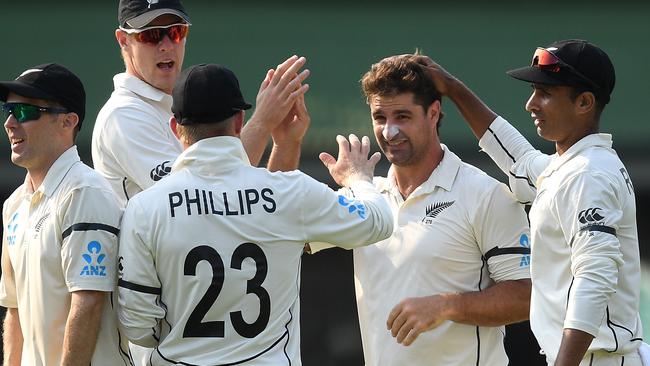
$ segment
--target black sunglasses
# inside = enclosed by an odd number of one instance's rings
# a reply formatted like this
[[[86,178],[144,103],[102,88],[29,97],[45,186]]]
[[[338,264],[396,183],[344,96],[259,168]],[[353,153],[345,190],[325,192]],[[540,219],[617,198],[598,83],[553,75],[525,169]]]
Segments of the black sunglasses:
[[[41,116],[42,113],[52,113],[56,114],[63,113],[68,113],[67,109],[56,107],[45,107],[22,103],[4,103],[2,106],[3,118],[6,122],[10,115],[14,116],[18,123],[23,123],[34,120],[38,120]]]

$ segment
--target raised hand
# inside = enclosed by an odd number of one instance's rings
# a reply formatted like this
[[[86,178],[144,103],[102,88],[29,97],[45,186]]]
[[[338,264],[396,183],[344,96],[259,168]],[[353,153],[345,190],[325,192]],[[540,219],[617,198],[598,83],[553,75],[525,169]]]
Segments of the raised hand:
[[[319,158],[327,168],[335,181],[342,186],[349,186],[353,181],[364,180],[372,183],[374,169],[381,156],[379,152],[375,152],[369,159],[368,156],[370,149],[370,141],[367,136],[363,136],[361,142],[355,134],[349,134],[349,141],[344,137],[340,135],[336,137],[339,147],[338,159],[325,152],[320,153]]]

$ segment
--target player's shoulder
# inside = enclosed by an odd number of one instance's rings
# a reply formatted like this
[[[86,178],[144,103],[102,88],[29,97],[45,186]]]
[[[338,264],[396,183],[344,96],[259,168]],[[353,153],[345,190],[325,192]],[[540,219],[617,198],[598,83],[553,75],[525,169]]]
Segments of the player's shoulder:
[[[99,173],[81,161],[80,162],[73,164],[62,182],[62,184],[66,190],[83,189],[88,189],[106,192],[113,192],[111,187],[107,180]]]
[[[489,175],[479,168],[467,163],[462,162],[459,168],[457,176],[454,182],[454,186],[466,193],[473,194],[484,195],[485,193],[500,189],[505,185]]]

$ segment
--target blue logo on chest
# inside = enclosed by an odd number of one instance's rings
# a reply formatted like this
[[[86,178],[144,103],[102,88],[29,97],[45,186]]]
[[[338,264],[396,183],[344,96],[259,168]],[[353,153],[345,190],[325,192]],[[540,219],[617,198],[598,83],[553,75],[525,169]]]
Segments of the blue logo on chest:
[[[18,212],[14,213],[14,214],[10,220],[9,224],[7,226],[7,242],[9,246],[14,245],[16,241],[16,232],[18,227],[18,223],[16,222],[19,215]]]
[[[107,256],[101,252],[102,248],[101,244],[97,241],[91,241],[87,247],[88,252],[83,254],[82,257],[87,264],[83,268],[80,274],[81,276],[106,277],[106,266],[101,265]]]

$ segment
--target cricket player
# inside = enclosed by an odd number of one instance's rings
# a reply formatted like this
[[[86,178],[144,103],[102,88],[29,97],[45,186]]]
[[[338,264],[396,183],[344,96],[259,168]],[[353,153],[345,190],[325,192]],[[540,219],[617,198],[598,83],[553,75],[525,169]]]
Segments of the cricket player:
[[[85,92],[82,83],[72,72],[59,64],[43,64],[28,69],[13,81],[0,82],[0,92],[5,130],[11,144],[11,159],[13,163],[28,170],[24,183],[4,202],[2,214],[3,227],[2,250],[2,278],[0,282],[0,305],[8,308],[4,324],[4,365],[130,365],[125,345],[121,348],[111,294],[116,285],[117,241],[121,210],[109,185],[102,177],[80,161],[74,141],[83,121],[85,112]]]
[[[95,169],[108,180],[123,205],[135,194],[149,187],[170,173],[172,163],[183,150],[169,128],[172,101],[171,90],[181,70],[185,53],[185,46],[191,23],[183,4],[178,0],[120,0],[118,12],[119,28],[114,31],[125,66],[125,72],[114,76],[114,91],[97,116],[92,138],[92,157]],[[245,149],[252,163],[256,165],[260,160],[271,132],[286,119],[292,120],[296,116],[292,112],[295,102],[307,91],[309,86],[300,84],[309,76],[309,70],[299,71],[306,61],[304,57],[292,56],[276,68],[269,70],[258,94],[255,113],[243,129],[241,136]],[[296,145],[276,144],[277,149],[274,170],[289,170],[297,168],[290,164],[296,161],[282,158],[285,153],[290,157],[296,156]]]
[[[615,84],[614,66],[606,53],[594,44],[583,40],[563,40],[535,49],[530,66],[508,71],[508,75],[532,84],[532,93],[525,106],[530,113],[539,136],[556,144],[556,154],[546,155],[537,150],[511,125],[492,111],[462,83],[429,59],[422,58],[439,90],[456,104],[477,137],[482,148],[509,177],[512,190],[522,202],[532,202],[530,213],[532,256],[531,270],[532,290],[530,323],[549,365],[561,366],[642,365],[637,350],[642,342],[642,329],[639,315],[640,287],[640,264],[634,189],[629,173],[613,149],[611,135],[599,133],[601,113],[610,100]]]
[[[350,135],[349,141],[339,135],[339,159],[323,154],[324,161],[336,182],[349,188],[355,195],[343,196],[300,172],[272,173],[265,169],[252,167],[240,139],[245,110],[251,107],[242,97],[237,79],[231,71],[219,65],[202,64],[183,71],[173,91],[171,128],[185,150],[172,165],[171,175],[131,199],[125,213],[120,240],[119,318],[131,343],[155,348],[149,362],[153,365],[183,364],[188,365],[300,365],[299,289],[301,256],[305,242],[319,240],[350,248],[369,244],[388,237],[393,232],[393,218],[387,203],[371,183],[373,169],[380,157],[377,152],[368,159],[369,139]],[[299,114],[307,114],[303,102]]]
[[[355,287],[365,362],[367,366],[430,365],[466,365],[507,366],[508,361],[503,342],[506,324],[522,321],[528,318],[530,294],[528,228],[525,213],[506,187],[476,168],[463,162],[445,145],[440,143],[439,131],[442,114],[439,94],[415,54],[387,57],[376,64],[362,77],[362,87],[368,101],[376,141],[391,164],[387,177],[374,177],[374,184],[388,201],[395,218],[395,230],[390,237],[371,246],[354,249]]]

